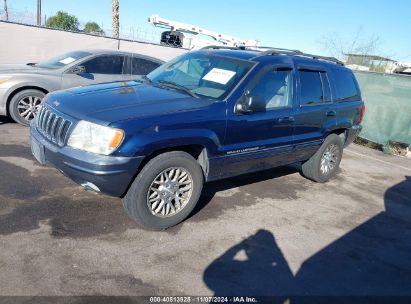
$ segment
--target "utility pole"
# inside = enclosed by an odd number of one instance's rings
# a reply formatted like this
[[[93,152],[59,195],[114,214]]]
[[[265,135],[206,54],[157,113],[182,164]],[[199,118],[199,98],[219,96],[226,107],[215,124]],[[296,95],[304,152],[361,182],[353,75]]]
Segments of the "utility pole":
[[[41,26],[41,0],[37,0],[37,25],[40,26]]]
[[[8,12],[7,1],[8,0],[3,0],[3,6],[4,14],[4,18],[7,22],[9,19]]]

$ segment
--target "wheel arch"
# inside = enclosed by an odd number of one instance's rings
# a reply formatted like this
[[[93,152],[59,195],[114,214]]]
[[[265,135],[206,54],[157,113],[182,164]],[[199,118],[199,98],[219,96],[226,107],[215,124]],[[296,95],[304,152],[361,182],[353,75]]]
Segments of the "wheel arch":
[[[169,152],[178,151],[185,152],[192,156],[199,164],[202,170],[205,179],[207,179],[208,174],[209,170],[209,164],[207,148],[203,145],[199,144],[189,144],[185,145],[178,145],[154,150],[145,157],[139,166],[138,170],[137,170],[122,197],[124,197],[131,185],[134,181],[137,176],[148,162],[159,155]]]
[[[202,169],[205,177],[207,176],[209,167],[208,158],[208,154],[207,149],[204,145],[198,144],[189,144],[185,145],[181,145],[158,149],[153,151],[145,157],[143,161],[140,166],[139,172],[143,166],[152,159],[159,155],[167,152],[178,151],[185,152],[192,156],[198,162]]]
[[[327,136],[331,134],[335,134],[339,136],[341,139],[344,145],[347,137],[347,128],[336,128],[338,129],[331,130],[328,134]]]
[[[11,92],[7,98],[6,108],[7,116],[10,116],[10,104],[13,97],[17,94],[23,91],[28,90],[37,90],[43,92],[44,94],[48,94],[49,92],[49,91],[40,86],[28,85],[29,86],[24,86],[16,88]]]

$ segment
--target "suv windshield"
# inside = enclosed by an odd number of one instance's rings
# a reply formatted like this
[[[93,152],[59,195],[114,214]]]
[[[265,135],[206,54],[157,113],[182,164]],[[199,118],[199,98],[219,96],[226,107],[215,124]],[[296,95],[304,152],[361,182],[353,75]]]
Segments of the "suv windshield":
[[[150,81],[163,85],[172,87],[173,83],[175,88],[185,89],[195,95],[200,96],[222,99],[229,94],[236,84],[241,80],[254,64],[253,62],[241,60],[233,58],[223,57],[198,53],[188,53],[174,59],[158,68],[146,76]]]
[[[75,51],[73,52],[69,52],[58,56],[53,58],[46,61],[35,64],[36,67],[51,69],[57,69],[63,67],[76,61],[87,56],[91,55],[92,54],[84,51]]]

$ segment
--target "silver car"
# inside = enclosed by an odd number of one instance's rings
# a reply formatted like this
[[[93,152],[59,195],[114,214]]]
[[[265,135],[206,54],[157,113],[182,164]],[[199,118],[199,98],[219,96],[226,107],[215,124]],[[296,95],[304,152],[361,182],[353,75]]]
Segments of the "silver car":
[[[0,115],[8,115],[16,122],[27,125],[35,116],[43,98],[49,92],[74,87],[114,81],[125,81],[135,79],[142,75],[146,75],[163,63],[161,60],[143,55],[109,50],[82,50],[70,52],[44,62],[18,65],[0,65]]]

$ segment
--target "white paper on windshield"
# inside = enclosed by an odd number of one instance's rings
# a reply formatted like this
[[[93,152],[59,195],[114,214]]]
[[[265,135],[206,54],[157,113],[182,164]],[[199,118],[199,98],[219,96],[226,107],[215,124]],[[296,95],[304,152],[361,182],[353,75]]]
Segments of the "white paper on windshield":
[[[68,57],[64,59],[59,61],[61,63],[65,65],[69,64],[75,61],[77,59],[70,57]]]
[[[214,82],[219,83],[224,85],[228,83],[236,73],[236,72],[231,71],[222,69],[214,68],[211,71],[206,74],[203,78],[205,80]]]

